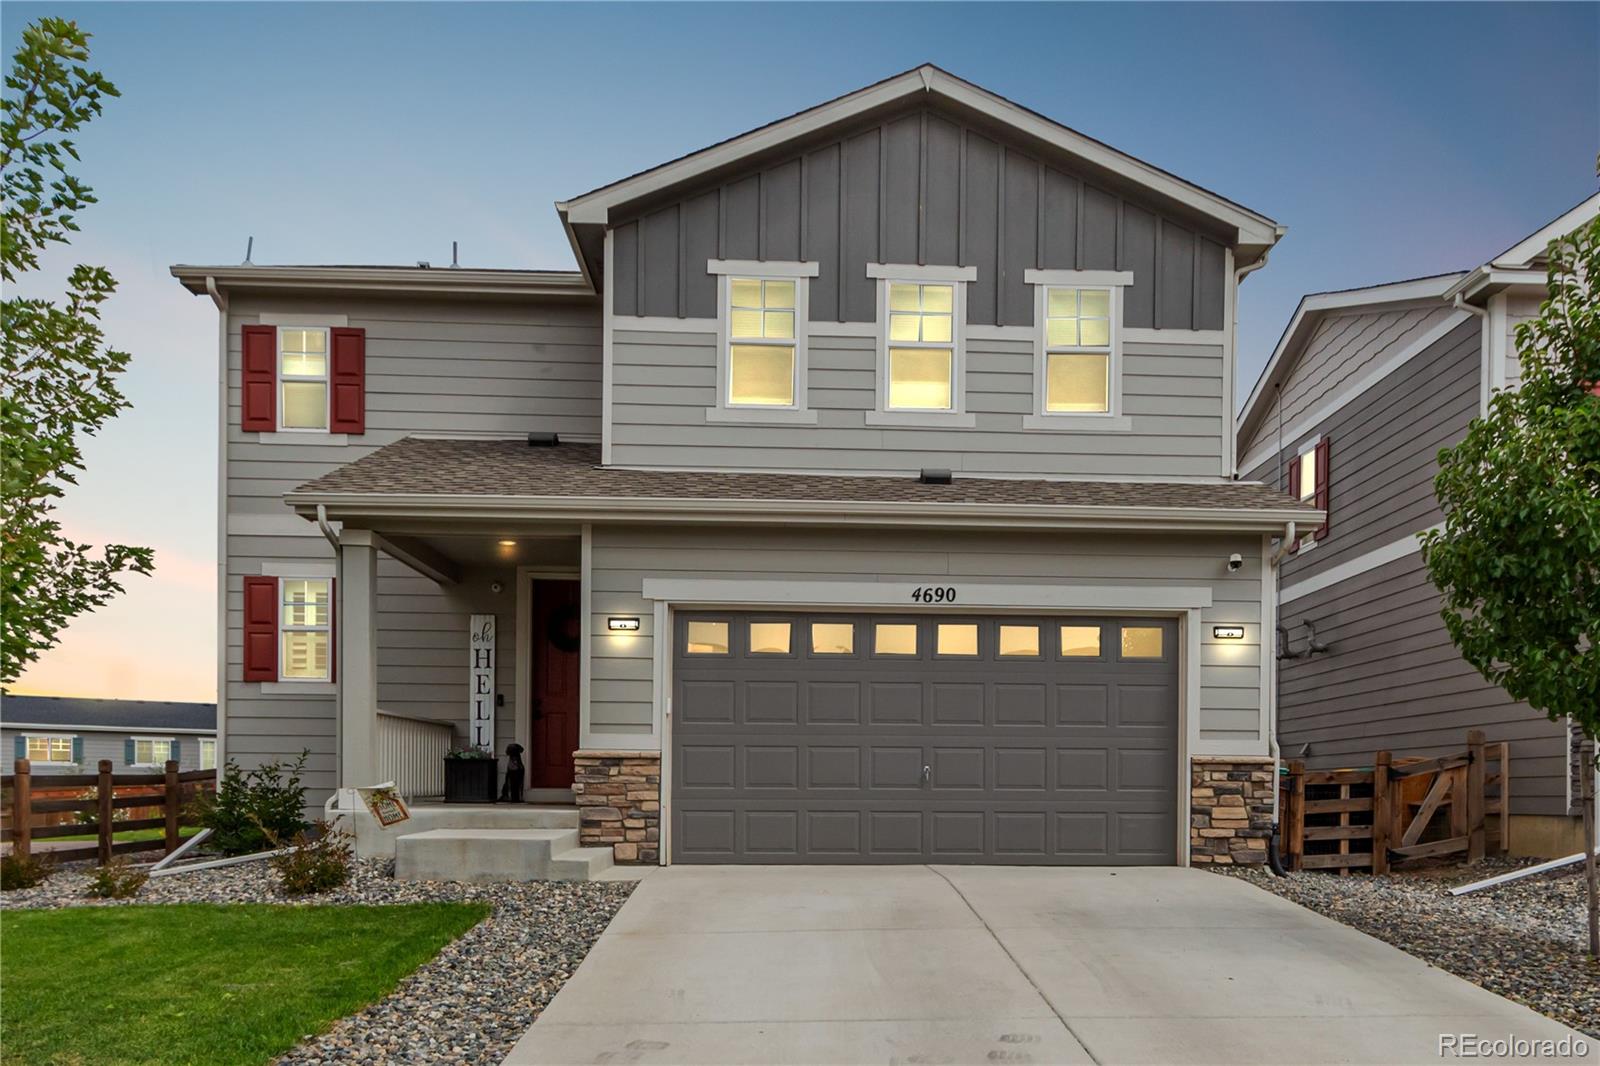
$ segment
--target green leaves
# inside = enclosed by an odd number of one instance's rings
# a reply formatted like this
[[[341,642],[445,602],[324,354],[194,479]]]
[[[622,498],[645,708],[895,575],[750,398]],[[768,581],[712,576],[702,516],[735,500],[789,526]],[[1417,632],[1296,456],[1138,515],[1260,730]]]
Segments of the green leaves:
[[[153,553],[147,548],[109,544],[97,556],[89,546],[67,540],[53,514],[55,503],[84,467],[78,436],[95,433],[128,404],[117,385],[130,355],[107,347],[100,325],[100,306],[115,292],[115,282],[104,268],[80,265],[70,273],[64,306],[43,299],[10,298],[0,308],[0,443],[0,495],[5,509],[0,550],[0,682],[13,682],[27,664],[58,642],[58,634],[74,616],[102,605],[122,591],[121,576],[152,573]],[[64,168],[78,157],[76,146],[65,137],[101,111],[101,97],[118,95],[108,80],[80,65],[88,57],[87,34],[67,19],[45,18],[26,27],[0,102],[0,191],[3,195],[3,278],[8,282],[37,265],[37,255],[46,244],[63,242],[78,228],[74,213],[95,200],[90,190]]]
[[[1600,461],[1600,398],[1591,391],[1600,378],[1600,300],[1592,279],[1600,278],[1600,223],[1600,218],[1549,246],[1549,295],[1538,318],[1519,326],[1516,337],[1521,365],[1520,388],[1495,394],[1486,418],[1475,420],[1458,446],[1442,451],[1434,489],[1446,516],[1443,530],[1422,535],[1424,556],[1433,580],[1443,595],[1442,618],[1462,654],[1485,678],[1555,719],[1571,716],[1592,737],[1600,733]]]

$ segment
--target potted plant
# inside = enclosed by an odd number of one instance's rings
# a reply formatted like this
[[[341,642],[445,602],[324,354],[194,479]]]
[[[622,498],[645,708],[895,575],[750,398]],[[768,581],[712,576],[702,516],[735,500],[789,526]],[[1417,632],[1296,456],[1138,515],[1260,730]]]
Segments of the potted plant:
[[[449,803],[493,803],[497,800],[498,759],[492,751],[479,747],[451,748],[444,759],[445,781],[444,802]]]

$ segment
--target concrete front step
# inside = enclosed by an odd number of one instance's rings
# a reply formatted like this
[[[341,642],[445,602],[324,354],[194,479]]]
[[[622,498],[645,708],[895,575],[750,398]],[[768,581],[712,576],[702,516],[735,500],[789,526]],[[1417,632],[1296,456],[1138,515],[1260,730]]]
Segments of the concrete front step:
[[[345,827],[355,832],[357,853],[362,857],[390,858],[396,855],[396,841],[402,837],[436,830],[459,829],[506,829],[576,830],[579,824],[578,809],[574,806],[546,806],[523,804],[450,804],[429,803],[410,806],[409,820],[384,828],[364,809],[345,816]]]
[[[463,881],[479,883],[514,882],[541,880],[587,880],[613,865],[611,848],[579,848],[577,828],[467,828],[430,829],[400,836],[395,840],[396,878],[400,880]]]

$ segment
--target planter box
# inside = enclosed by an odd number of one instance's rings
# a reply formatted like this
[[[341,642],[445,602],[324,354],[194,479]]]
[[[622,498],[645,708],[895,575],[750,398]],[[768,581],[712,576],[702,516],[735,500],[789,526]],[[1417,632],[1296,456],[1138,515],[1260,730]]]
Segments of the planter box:
[[[445,758],[444,763],[444,803],[495,803],[498,795],[498,759],[455,759]]]

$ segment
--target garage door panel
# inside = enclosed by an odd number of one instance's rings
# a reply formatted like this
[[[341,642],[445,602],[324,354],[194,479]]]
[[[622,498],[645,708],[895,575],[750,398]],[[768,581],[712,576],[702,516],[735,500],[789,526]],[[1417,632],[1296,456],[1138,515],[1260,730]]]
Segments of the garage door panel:
[[[1177,671],[1175,661],[1119,659],[1118,623],[1104,621],[1080,627],[1101,634],[1101,657],[1062,655],[1057,642],[1058,618],[953,620],[978,626],[977,657],[937,656],[937,620],[895,618],[893,625],[915,625],[916,657],[871,655],[873,615],[794,615],[787,654],[755,652],[752,646],[783,647],[782,613],[698,615],[727,623],[727,654],[684,655],[683,616],[679,618],[673,719],[672,856],[683,862],[998,862],[1024,864],[1128,864],[1174,862],[1177,836]],[[819,637],[823,646],[854,648],[848,655],[815,653],[810,620],[829,626]],[[1141,621],[1141,627],[1163,627],[1162,647],[1176,648],[1176,625]],[[1033,654],[999,655],[1001,625],[1012,627],[1005,646]],[[747,624],[753,619],[767,625],[753,640]],[[955,634],[970,648],[970,632]]]

